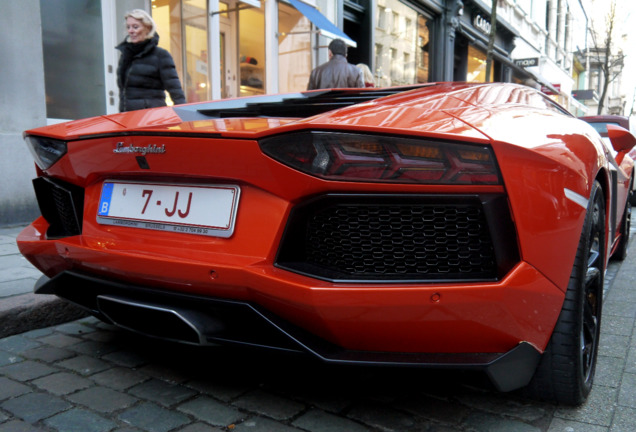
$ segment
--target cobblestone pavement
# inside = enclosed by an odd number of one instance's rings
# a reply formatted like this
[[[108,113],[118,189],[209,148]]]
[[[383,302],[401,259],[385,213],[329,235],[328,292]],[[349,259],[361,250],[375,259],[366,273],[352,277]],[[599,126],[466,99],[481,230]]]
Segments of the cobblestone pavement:
[[[303,357],[218,347],[204,349],[155,341],[121,331],[90,317],[0,338],[0,431],[124,432],[285,431],[332,432],[383,431],[566,432],[633,432],[636,426],[636,346],[634,339],[636,315],[636,253],[632,252],[622,264],[613,263],[609,270],[597,374],[593,390],[587,403],[578,408],[560,407],[525,399],[518,393],[501,394],[490,390],[480,376],[395,368],[332,367]],[[13,261],[11,266],[2,264],[16,259],[13,249],[2,245],[11,232],[0,229],[0,304],[19,294],[12,280],[31,286],[34,275],[28,271],[28,263]],[[15,271],[16,266],[27,268],[26,277]]]

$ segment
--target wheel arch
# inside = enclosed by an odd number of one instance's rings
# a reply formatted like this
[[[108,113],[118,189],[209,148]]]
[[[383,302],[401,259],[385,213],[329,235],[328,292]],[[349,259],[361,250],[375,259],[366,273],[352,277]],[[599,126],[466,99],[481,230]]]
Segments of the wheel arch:
[[[605,211],[605,242],[603,251],[605,267],[607,266],[612,247],[612,243],[614,235],[611,220],[613,216],[612,213],[612,196],[616,194],[612,192],[612,182],[609,170],[605,167],[600,167],[594,179],[599,182],[602,191],[604,195]]]

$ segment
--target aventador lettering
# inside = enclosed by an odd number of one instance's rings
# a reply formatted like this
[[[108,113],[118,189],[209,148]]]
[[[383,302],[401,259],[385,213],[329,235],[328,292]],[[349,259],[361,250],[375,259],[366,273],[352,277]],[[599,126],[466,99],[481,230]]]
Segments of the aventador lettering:
[[[135,146],[131,144],[126,145],[122,142],[118,142],[115,149],[112,151],[115,153],[140,153],[143,157],[147,154],[161,154],[166,153],[165,144],[160,145],[154,144],[150,144],[146,146]]]

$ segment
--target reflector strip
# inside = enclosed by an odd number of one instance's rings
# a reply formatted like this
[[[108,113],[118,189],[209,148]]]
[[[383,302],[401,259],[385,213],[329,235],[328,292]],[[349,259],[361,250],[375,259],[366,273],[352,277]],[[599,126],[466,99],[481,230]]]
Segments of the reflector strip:
[[[584,209],[587,209],[588,205],[588,200],[584,197],[571,190],[564,188],[564,193],[566,197],[566,198],[579,205]]]

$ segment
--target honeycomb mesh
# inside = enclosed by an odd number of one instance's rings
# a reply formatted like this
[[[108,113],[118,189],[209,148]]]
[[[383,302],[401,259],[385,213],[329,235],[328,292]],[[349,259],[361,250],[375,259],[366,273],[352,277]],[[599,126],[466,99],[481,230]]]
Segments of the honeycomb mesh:
[[[496,264],[494,250],[485,218],[480,205],[459,205],[455,204],[435,205],[354,205],[331,206],[314,212],[307,221],[305,248],[306,263],[338,273],[345,278],[450,279],[490,278],[496,276]]]
[[[33,184],[40,211],[49,224],[47,231],[47,238],[56,238],[76,235],[81,234],[82,224],[82,216],[84,197],[84,190],[77,186],[45,177],[39,177],[33,180]]]
[[[60,234],[69,235],[78,235],[81,231],[76,215],[71,193],[57,185],[52,185],[50,189],[51,196],[53,199],[58,214],[60,225]]]

